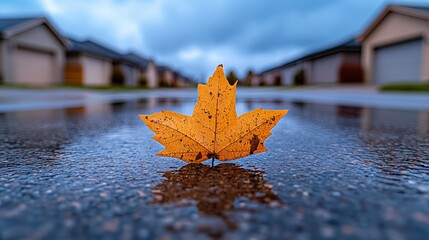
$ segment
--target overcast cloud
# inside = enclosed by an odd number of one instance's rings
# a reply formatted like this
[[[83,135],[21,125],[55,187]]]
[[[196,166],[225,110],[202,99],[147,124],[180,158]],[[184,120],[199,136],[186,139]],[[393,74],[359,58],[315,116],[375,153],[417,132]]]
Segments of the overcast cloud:
[[[95,40],[121,51],[133,50],[179,70],[195,78],[202,80],[209,76],[217,64],[223,63],[227,71],[233,69],[243,75],[249,68],[258,71],[275,65],[314,49],[345,40],[360,33],[376,14],[387,4],[393,2],[429,5],[429,0],[394,1],[384,0],[236,0],[181,0],[33,0],[2,0],[0,4],[0,16],[47,16],[63,34],[81,39],[88,38]]]

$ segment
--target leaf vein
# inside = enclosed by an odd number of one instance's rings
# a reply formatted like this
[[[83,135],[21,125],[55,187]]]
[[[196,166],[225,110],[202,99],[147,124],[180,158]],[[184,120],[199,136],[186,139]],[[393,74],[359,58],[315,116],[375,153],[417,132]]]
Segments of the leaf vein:
[[[268,120],[267,120],[264,122],[252,129],[248,132],[243,135],[242,135],[235,140],[231,142],[223,148],[217,152],[215,153],[219,153],[221,152],[225,149],[238,141],[247,135],[251,133],[256,129],[264,125],[270,121]]]
[[[208,149],[203,145],[196,140],[192,138],[184,133],[178,130],[164,124],[160,123],[155,123],[158,124],[170,129],[183,135],[196,143],[209,152],[211,151]]]

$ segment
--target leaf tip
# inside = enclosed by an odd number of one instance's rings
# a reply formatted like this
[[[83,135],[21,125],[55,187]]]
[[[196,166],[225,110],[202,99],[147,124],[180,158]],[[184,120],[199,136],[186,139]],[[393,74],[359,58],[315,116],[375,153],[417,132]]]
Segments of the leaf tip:
[[[148,115],[138,115],[142,121],[144,121],[148,120]]]
[[[235,91],[239,80],[235,81],[236,82],[232,85],[232,89]]]
[[[290,110],[280,110],[281,115],[282,117],[286,115],[289,111]]]

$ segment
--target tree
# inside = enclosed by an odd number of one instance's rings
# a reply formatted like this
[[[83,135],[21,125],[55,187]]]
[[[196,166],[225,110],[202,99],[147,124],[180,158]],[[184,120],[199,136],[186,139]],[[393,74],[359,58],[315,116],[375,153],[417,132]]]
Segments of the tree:
[[[236,76],[235,72],[231,70],[231,72],[230,70],[227,76],[227,79],[230,85],[236,84],[234,83],[238,81],[238,77]]]
[[[147,87],[148,86],[148,82],[147,77],[143,74],[142,74],[139,79],[139,86]]]
[[[252,84],[252,80],[254,76],[254,72],[251,70],[249,70],[245,78],[243,85],[247,86],[251,86]]]
[[[306,82],[306,76],[305,71],[304,69],[300,69],[299,72],[298,70],[294,76],[294,85],[304,85]]]

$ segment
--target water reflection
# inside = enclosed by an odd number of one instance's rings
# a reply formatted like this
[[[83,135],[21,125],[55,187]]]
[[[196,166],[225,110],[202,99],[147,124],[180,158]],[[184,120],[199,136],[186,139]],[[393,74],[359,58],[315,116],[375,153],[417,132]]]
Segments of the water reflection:
[[[367,131],[378,130],[389,130],[416,131],[420,134],[424,135],[429,133],[429,112],[425,112],[423,111],[419,112],[417,111],[399,110],[383,109],[365,108],[362,115],[362,129]]]
[[[93,104],[84,106],[61,109],[1,113],[0,118],[0,135],[1,139],[0,150],[11,159],[12,153],[15,159],[30,156],[29,152],[37,152],[44,156],[46,152],[58,151],[65,145],[82,135],[97,134],[112,130],[116,127],[137,125],[143,127],[136,116],[142,113],[146,114],[166,109],[187,114],[191,114],[195,103],[194,99],[164,98],[151,98],[107,104]],[[279,99],[258,99],[244,98],[237,101],[237,111],[242,113],[251,110],[255,107],[274,108],[289,108],[291,113],[289,123],[295,118],[299,119],[295,128],[306,125],[301,121],[307,121],[313,124],[329,129],[334,133],[345,132],[352,133],[361,132],[358,140],[365,147],[376,149],[386,148],[398,141],[385,136],[389,134],[395,136],[419,136],[425,138],[429,135],[429,111],[415,111],[354,107],[298,102],[286,102]]]
[[[97,104],[61,109],[0,113],[0,151],[9,158],[26,158],[36,152],[46,157],[46,152],[57,151],[81,135],[100,134],[118,127],[137,125],[143,127],[136,116],[140,114],[147,114],[166,109],[191,115],[196,99],[190,99],[166,97],[160,98],[150,98],[107,104]],[[396,142],[389,137],[384,141],[382,137],[387,134],[396,135],[418,135],[426,138],[429,133],[429,111],[413,111],[341,106],[298,102],[288,102],[281,99],[272,99],[244,98],[237,101],[237,111],[243,113],[251,110],[255,107],[260,107],[276,109],[281,108],[290,109],[289,124],[293,122],[294,118],[298,119],[296,127],[302,128],[306,121],[337,133],[343,131],[351,133],[358,132],[362,133],[359,140],[365,146],[380,149],[380,145],[386,145]]]
[[[61,109],[50,109],[4,113],[0,113],[0,136],[4,143],[19,143],[13,147],[24,147],[28,149],[34,146],[50,149],[50,148],[57,149],[62,145],[68,142],[74,136],[79,135],[81,129],[86,135],[90,129],[96,129],[100,133],[117,125],[115,119],[119,117],[123,117],[127,119],[133,119],[137,121],[137,114],[144,112],[151,112],[159,109],[177,106],[181,104],[181,100],[170,98],[154,98],[135,101],[125,101],[102,104],[91,104],[83,106],[73,107]]]
[[[296,102],[292,102],[292,113],[294,109],[304,114],[308,113],[314,116],[319,115],[323,115],[337,118],[333,121],[325,122],[315,120],[317,124],[329,124],[332,128],[332,123],[338,122],[345,118],[358,120],[359,124],[358,127],[365,132],[378,132],[387,131],[399,133],[407,132],[410,133],[417,133],[420,135],[425,136],[429,134],[429,111],[400,110],[396,109],[371,108],[363,107],[335,105],[312,103]]]
[[[228,218],[228,212],[234,210],[236,201],[241,198],[246,198],[251,201],[261,204],[274,204],[278,205],[280,201],[279,197],[273,192],[271,187],[264,179],[264,172],[256,170],[250,170],[242,168],[234,164],[220,164],[214,167],[201,164],[188,164],[178,170],[164,172],[163,176],[166,180],[153,188],[152,192],[153,196],[153,203],[158,204],[185,203],[190,204],[195,200],[196,206],[200,212],[206,215],[218,217],[224,221],[229,229],[235,229],[237,224]]]
[[[338,106],[336,106],[337,116],[339,116],[349,118],[359,118],[362,116],[362,112],[363,108],[359,107],[342,106],[340,105]]]
[[[252,98],[246,98],[244,99],[237,99],[237,102],[241,102],[240,101],[244,102],[247,109],[253,109],[261,106],[261,104],[267,104],[275,106],[284,106],[286,102],[283,99],[279,98],[272,98],[267,99],[261,98],[262,99]]]
[[[146,99],[141,99],[137,100],[137,107],[140,109],[149,110],[156,109],[162,107],[166,108],[175,107],[179,106],[183,104],[183,99],[177,98],[144,98]]]

